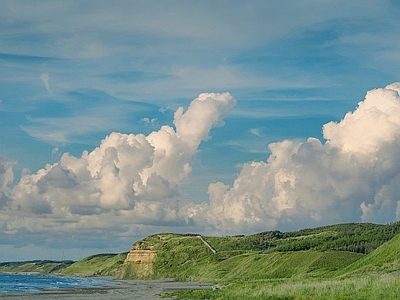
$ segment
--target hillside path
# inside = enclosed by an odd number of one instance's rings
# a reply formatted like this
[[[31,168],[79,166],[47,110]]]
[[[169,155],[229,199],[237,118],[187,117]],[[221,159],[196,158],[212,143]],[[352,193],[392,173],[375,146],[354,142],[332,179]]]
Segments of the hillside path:
[[[214,254],[216,254],[216,250],[213,248],[212,247],[209,243],[205,241],[201,235],[196,236],[211,250]]]

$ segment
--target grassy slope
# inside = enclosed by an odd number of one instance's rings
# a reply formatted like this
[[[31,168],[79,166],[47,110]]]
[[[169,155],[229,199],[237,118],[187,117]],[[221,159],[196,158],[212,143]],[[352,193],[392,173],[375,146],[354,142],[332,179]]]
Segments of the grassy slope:
[[[122,265],[126,257],[127,253],[122,253],[120,254],[102,254],[90,256],[77,262],[69,261],[33,261],[0,263],[0,272],[5,273],[33,273],[44,274],[63,275],[86,276],[109,276],[117,278],[120,276]]]
[[[216,247],[217,253],[213,254],[203,243],[199,238],[192,236],[187,236],[168,234],[159,234],[148,238],[141,242],[143,248],[152,246],[158,253],[154,262],[154,274],[150,278],[174,278],[178,280],[191,280],[213,282],[227,282],[241,280],[259,280],[277,278],[299,277],[303,276],[314,277],[318,276],[329,277],[337,271],[360,259],[362,255],[355,253],[339,251],[317,251],[313,250],[289,252],[276,252],[265,254],[259,251],[235,249]],[[136,278],[134,274],[127,274],[126,278]],[[214,247],[209,237],[205,239]]]
[[[137,248],[157,250],[157,254],[154,264],[154,274],[149,278],[174,278],[180,280],[192,280],[216,282],[225,282],[239,280],[261,280],[275,278],[303,278],[323,277],[327,278],[342,274],[344,269],[365,256],[360,253],[369,253],[392,238],[400,232],[400,222],[388,225],[381,225],[366,223],[358,223],[340,224],[285,233],[277,231],[271,231],[245,236],[221,237],[202,237],[218,252],[214,255],[196,235],[162,234],[152,235],[136,243]],[[136,278],[134,274],[126,273],[125,278]]]
[[[377,249],[346,268],[343,269],[343,273],[361,272],[364,271],[391,272],[400,271],[400,233],[393,238],[389,241],[385,243],[378,248]]]
[[[27,261],[25,262],[12,262],[0,263],[0,272],[7,273],[28,273],[49,274],[58,274],[64,269],[74,263],[73,261]]]
[[[164,233],[153,235],[135,243],[140,249],[153,249],[158,252],[154,263],[154,274],[148,278],[174,278],[178,280],[192,280],[225,283],[235,281],[250,280],[267,280],[283,278],[332,278],[338,275],[368,270],[383,271],[393,271],[400,270],[400,262],[397,253],[400,246],[400,240],[399,236],[367,255],[342,250],[348,250],[363,252],[368,252],[378,247],[400,232],[400,222],[387,225],[364,224],[341,224],[285,233],[277,231],[271,231],[245,236],[221,237],[202,237],[218,252],[214,255],[196,235],[188,235]],[[0,264],[0,272],[35,272],[47,274],[61,273],[65,275],[98,276],[108,276],[119,277],[126,254],[104,254],[91,256],[75,263],[69,262],[42,262],[4,263]],[[125,274],[125,278],[136,278],[134,274]]]
[[[283,233],[278,231],[264,232],[244,237],[247,244],[252,244],[253,249],[256,247],[261,250],[288,251],[294,251],[311,249],[318,250],[335,250],[356,252],[366,254],[372,251],[389,240],[395,235],[400,232],[400,222],[384,225],[365,223],[351,223],[339,224],[315,228],[304,229],[294,232],[289,232]]]
[[[62,275],[94,276],[110,276],[116,278],[120,276],[122,265],[126,257],[127,253],[123,253],[119,254],[102,254],[90,256],[79,261],[73,264],[62,270]]]
[[[171,293],[167,296],[175,296],[179,299],[228,299],[232,300],[261,299],[301,300],[324,299],[328,300],[339,299],[343,300],[368,299],[384,299],[391,300],[398,299],[400,292],[400,276],[393,272],[400,270],[400,233],[368,255],[364,255],[347,252],[329,251],[317,251],[313,250],[292,252],[276,252],[269,254],[250,253],[245,255],[239,255],[225,260],[214,267],[220,271],[226,271],[222,277],[224,281],[218,281],[228,285],[224,288],[212,291],[191,291]]]

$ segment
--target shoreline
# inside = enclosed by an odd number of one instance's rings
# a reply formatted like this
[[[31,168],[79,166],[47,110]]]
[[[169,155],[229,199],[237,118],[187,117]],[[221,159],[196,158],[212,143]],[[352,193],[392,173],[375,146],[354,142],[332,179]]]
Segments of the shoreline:
[[[124,300],[133,299],[152,300],[161,299],[160,295],[169,292],[189,290],[197,290],[212,289],[212,285],[198,282],[181,282],[167,279],[165,280],[110,280],[117,283],[114,285],[99,287],[60,289],[48,289],[36,292],[0,293],[0,299],[14,299],[34,300],[39,299],[48,300],[57,298],[58,299],[75,299],[79,300],[84,299],[92,300],[96,299],[101,300],[108,300],[113,299]],[[173,299],[171,298],[162,298],[165,299]]]

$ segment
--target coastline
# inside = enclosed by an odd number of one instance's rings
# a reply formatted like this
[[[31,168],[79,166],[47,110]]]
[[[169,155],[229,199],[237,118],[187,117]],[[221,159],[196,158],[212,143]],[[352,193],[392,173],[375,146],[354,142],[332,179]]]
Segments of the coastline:
[[[108,300],[112,299],[125,300],[132,299],[153,300],[160,299],[161,294],[169,292],[185,290],[198,290],[211,289],[213,285],[195,282],[181,282],[170,280],[117,280],[118,284],[109,286],[89,288],[55,289],[51,289],[35,292],[7,293],[0,293],[0,299],[14,299],[34,300],[39,299],[48,300],[57,298],[58,299],[87,299]],[[171,298],[162,298],[165,299],[173,299]]]

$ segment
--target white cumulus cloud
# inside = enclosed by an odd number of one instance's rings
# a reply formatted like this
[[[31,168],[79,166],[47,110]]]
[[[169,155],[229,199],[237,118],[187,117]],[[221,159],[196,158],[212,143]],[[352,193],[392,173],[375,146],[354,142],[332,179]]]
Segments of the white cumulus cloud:
[[[141,134],[126,134],[114,132],[103,139],[98,147],[90,152],[84,151],[80,157],[75,157],[67,153],[63,154],[60,160],[53,164],[49,164],[35,173],[24,171],[19,182],[12,189],[8,188],[11,175],[9,166],[0,162],[1,187],[7,192],[0,200],[0,210],[3,206],[5,214],[0,218],[0,229],[9,234],[21,231],[38,232],[54,231],[62,232],[108,229],[113,228],[118,224],[120,234],[130,230],[130,225],[139,224],[177,224],[185,221],[179,215],[179,200],[183,197],[178,185],[191,171],[191,160],[202,140],[208,139],[210,129],[214,126],[222,124],[222,119],[235,102],[230,93],[216,94],[208,94],[204,93],[194,100],[186,111],[181,107],[176,111],[174,123],[176,128],[164,126],[146,136]]]
[[[353,112],[347,113],[340,122],[331,122],[323,126],[324,142],[312,137],[303,142],[289,140],[273,143],[268,146],[271,153],[266,161],[255,161],[244,165],[231,186],[220,182],[212,183],[208,186],[209,202],[200,204],[188,203],[179,186],[192,170],[191,161],[201,142],[210,138],[209,134],[212,127],[222,125],[224,117],[236,102],[229,93],[215,94],[202,94],[190,104],[187,110],[180,108],[174,114],[174,127],[164,126],[148,135],[112,132],[91,152],[84,151],[80,157],[75,157],[67,153],[63,154],[58,162],[47,165],[35,173],[24,171],[19,182],[13,187],[12,163],[0,159],[0,226],[2,233],[10,236],[17,233],[52,233],[65,234],[77,231],[85,241],[93,237],[97,238],[106,231],[112,237],[126,240],[134,231],[166,225],[179,227],[191,225],[193,230],[220,233],[244,233],[272,229],[288,230],[341,222],[374,222],[385,223],[400,219],[400,83],[395,83],[386,87],[369,91],[364,99]]]
[[[188,205],[181,211],[200,225],[213,231],[230,233],[245,232],[277,228],[286,230],[340,222],[360,221],[377,222],[388,222],[400,220],[400,83],[395,83],[386,87],[368,91],[364,101],[359,103],[355,111],[347,113],[339,123],[331,122],[323,126],[324,142],[311,137],[305,142],[297,142],[288,140],[268,145],[271,153],[267,160],[245,164],[232,186],[219,183],[210,184],[208,189],[210,204]]]

